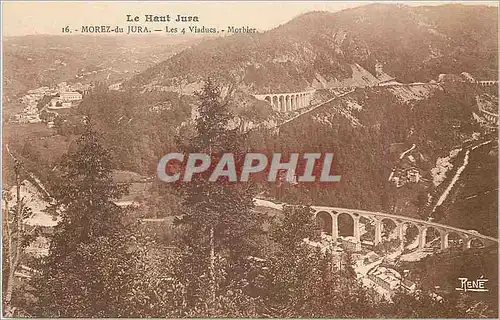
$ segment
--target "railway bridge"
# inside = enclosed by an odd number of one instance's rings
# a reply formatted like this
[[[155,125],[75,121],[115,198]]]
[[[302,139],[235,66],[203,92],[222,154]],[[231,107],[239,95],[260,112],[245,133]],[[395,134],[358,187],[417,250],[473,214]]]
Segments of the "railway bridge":
[[[417,231],[418,243],[418,248],[423,249],[429,240],[427,235],[431,232],[438,237],[441,251],[449,247],[451,238],[455,238],[454,244],[461,242],[462,249],[468,249],[474,246],[485,246],[498,245],[498,239],[489,236],[483,235],[473,230],[465,230],[447,225],[404,216],[390,214],[386,213],[334,207],[310,206],[316,218],[322,221],[324,226],[324,231],[330,234],[336,241],[339,237],[339,218],[342,216],[353,222],[352,234],[357,252],[361,249],[361,220],[374,226],[374,246],[382,242],[382,233],[385,226],[392,225],[400,241],[402,249],[404,248],[404,242],[405,235],[409,228],[413,228]],[[265,200],[256,199],[256,205],[272,207],[275,209],[282,210],[282,206]]]
[[[499,115],[492,112],[490,112],[480,107],[479,109],[482,115],[489,121],[495,124],[495,125],[499,125]]]
[[[498,81],[496,80],[484,80],[480,81],[477,81],[477,83],[481,86],[491,86],[498,85]]]
[[[293,111],[309,106],[315,90],[311,90],[307,91],[287,93],[278,93],[262,94],[254,95],[255,99],[264,100],[270,103],[273,109],[280,112],[288,112]]]

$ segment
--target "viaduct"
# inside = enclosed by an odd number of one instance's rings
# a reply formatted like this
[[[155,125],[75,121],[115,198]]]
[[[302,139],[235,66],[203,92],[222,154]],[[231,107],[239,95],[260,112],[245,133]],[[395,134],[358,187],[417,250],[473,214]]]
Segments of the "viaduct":
[[[498,239],[484,235],[472,230],[466,230],[438,223],[398,215],[354,209],[350,209],[333,207],[311,206],[315,217],[320,219],[326,223],[325,229],[327,233],[331,233],[333,239],[339,239],[339,222],[338,220],[341,215],[347,215],[353,222],[353,234],[356,251],[361,250],[361,245],[360,218],[369,219],[374,226],[375,231],[374,240],[374,246],[382,242],[382,232],[384,227],[384,223],[391,223],[395,226],[398,238],[401,240],[401,249],[404,249],[404,240],[405,234],[409,227],[415,227],[418,232],[418,242],[420,250],[425,247],[427,240],[427,233],[431,231],[439,235],[440,243],[440,249],[443,250],[450,246],[450,235],[463,242],[462,248],[468,249],[477,244],[484,246],[498,245]],[[268,201],[256,199],[256,205],[269,206],[282,211],[282,207]]]
[[[309,106],[315,90],[311,90],[307,91],[298,92],[290,93],[272,93],[268,94],[254,95],[255,98],[259,100],[264,100],[270,103],[273,109],[280,112],[288,112],[293,111]]]
[[[484,108],[480,108],[481,114],[489,121],[495,124],[495,125],[499,125],[499,118],[498,114],[493,113],[483,109]]]
[[[484,80],[482,81],[477,81],[477,83],[481,86],[490,86],[497,85],[498,83],[498,81],[490,80]]]

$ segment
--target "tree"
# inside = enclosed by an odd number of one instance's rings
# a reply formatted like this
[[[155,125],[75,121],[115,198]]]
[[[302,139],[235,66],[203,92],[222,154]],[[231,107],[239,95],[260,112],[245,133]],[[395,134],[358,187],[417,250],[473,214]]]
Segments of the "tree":
[[[304,239],[317,240],[320,231],[319,227],[313,218],[313,215],[309,207],[303,207],[299,206],[295,207],[291,206],[284,206],[284,215],[283,219],[275,221],[272,227],[272,232],[271,236],[275,242],[277,242],[281,247],[283,251],[287,251],[292,254],[298,247],[302,246]]]
[[[130,294],[129,289],[133,252],[126,227],[122,222],[123,209],[112,203],[126,192],[127,187],[114,183],[111,176],[112,164],[110,153],[101,144],[99,135],[88,121],[85,131],[78,141],[75,151],[64,156],[60,166],[61,177],[55,189],[54,197],[57,202],[52,208],[62,218],[53,231],[48,258],[41,265],[41,275],[33,281],[39,293],[39,297],[37,313],[42,316],[81,317],[127,316],[130,311]]]
[[[378,244],[374,246],[373,251],[381,255],[386,255],[396,251],[400,249],[401,247],[401,240],[396,238],[392,238],[394,239],[385,239],[381,242]]]
[[[31,215],[31,209],[25,206],[24,198],[21,198],[21,181],[20,177],[21,163],[16,159],[14,165],[16,189],[16,197],[14,206],[10,207],[12,196],[5,191],[2,195],[4,203],[4,214],[2,226],[4,234],[3,245],[3,283],[6,284],[3,291],[4,294],[3,299],[5,315],[11,317],[15,315],[16,309],[12,302],[13,295],[16,285],[16,278],[15,273],[19,268],[23,254],[23,250],[36,236],[36,230],[28,231],[23,221]]]
[[[303,239],[319,240],[317,236],[320,232],[316,228],[311,210],[307,207],[284,207],[284,217],[273,224],[272,238],[278,243],[278,248],[269,259],[265,282],[266,286],[263,305],[263,314],[268,316],[281,318],[312,317],[344,318],[349,317],[372,317],[376,315],[375,300],[376,294],[366,289],[357,281],[353,266],[352,256],[348,253],[341,256],[331,251],[327,244],[323,249],[313,247],[305,243]]]
[[[184,288],[186,310],[191,316],[195,314],[204,316],[215,315],[230,288],[232,293],[240,291],[246,267],[246,258],[258,254],[256,238],[262,231],[263,215],[253,211],[253,189],[247,185],[238,185],[222,179],[215,182],[209,182],[207,174],[194,175],[192,181],[184,183],[179,187],[183,197],[181,213],[182,217],[178,221],[182,229],[182,235],[179,244],[183,253],[179,267],[177,277]],[[233,118],[228,109],[228,100],[221,97],[221,89],[212,79],[208,79],[198,97],[200,101],[199,114],[195,124],[196,134],[181,146],[185,151],[210,154],[215,162],[225,153],[233,153],[236,164],[243,158],[243,138],[237,129],[229,129],[229,121]],[[233,310],[234,314],[238,314],[239,310]]]
[[[37,150],[29,140],[25,140],[21,151],[21,155],[27,159],[31,161],[40,161],[41,157],[40,151]]]
[[[392,299],[392,303],[387,305],[385,311],[390,317],[399,318],[460,318],[464,317],[469,318],[465,310],[468,307],[462,307],[460,304],[460,300],[452,300],[438,299],[432,296],[430,292],[418,290],[413,293],[409,293],[399,289],[394,295]]]
[[[312,217],[312,213],[308,207],[299,207],[285,206],[283,212],[285,216],[280,219],[275,220],[271,228],[271,238],[277,243],[278,247],[276,251],[270,255],[268,271],[266,274],[264,303],[263,308],[263,313],[269,316],[276,317],[294,317],[301,313],[300,306],[304,301],[305,288],[304,284],[312,279],[306,279],[311,276],[309,272],[313,266],[314,260],[310,256],[313,251],[304,244],[304,239],[309,239],[313,240],[315,238],[315,223]]]

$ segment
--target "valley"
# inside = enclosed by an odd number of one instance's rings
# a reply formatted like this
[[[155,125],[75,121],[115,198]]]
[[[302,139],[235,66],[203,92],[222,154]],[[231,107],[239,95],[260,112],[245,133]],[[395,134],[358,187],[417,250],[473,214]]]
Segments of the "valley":
[[[137,285],[127,297],[158,308],[148,313],[135,313],[115,301],[130,316],[161,316],[164,308],[179,308],[193,278],[204,288],[212,287],[216,277],[244,276],[233,283],[220,280],[221,291],[235,292],[242,306],[254,299],[262,304],[245,310],[244,315],[295,317],[303,314],[288,313],[288,300],[280,309],[265,305],[273,298],[274,279],[304,273],[313,278],[342,284],[337,288],[323,288],[319,295],[353,298],[359,291],[378,302],[385,301],[389,317],[405,305],[404,299],[425,293],[421,301],[444,306],[451,316],[471,315],[479,305],[487,316],[498,315],[496,284],[488,296],[462,294],[455,289],[458,277],[498,279],[498,65],[497,8],[470,5],[412,6],[385,4],[371,4],[335,12],[308,12],[265,32],[237,32],[229,36],[160,37],[120,36],[60,36],[34,35],[4,39],[4,71],[2,147],[4,205],[17,215],[15,204],[22,199],[31,212],[19,222],[39,238],[22,256],[23,272],[17,270],[17,277],[38,279],[39,257],[51,257],[56,247],[67,248],[67,268],[83,257],[94,263],[81,248],[119,262],[94,268],[109,274],[132,274],[126,285]],[[169,184],[157,177],[158,163],[168,153],[202,151],[206,153],[280,153],[285,160],[292,153],[333,153],[332,173],[341,180],[327,185],[317,181],[305,184],[280,178],[272,182],[257,178],[232,185],[209,183],[200,178],[181,184]],[[35,313],[42,309],[35,298],[29,281],[20,283],[18,303]],[[304,282],[305,292],[320,290],[321,282]],[[174,317],[198,316],[194,308],[188,312],[167,314]],[[309,310],[328,305],[327,316],[334,309],[327,298]],[[59,281],[64,268],[41,270],[58,274],[49,281]],[[171,17],[146,15],[145,19],[167,21]],[[295,264],[305,270],[282,271]],[[90,228],[102,237],[95,244]],[[230,267],[231,258],[245,264]],[[310,270],[323,270],[318,279]],[[102,313],[98,316],[115,316],[121,313]],[[376,309],[366,317],[384,313]],[[192,23],[196,17],[179,17]],[[350,311],[349,302],[341,306]],[[190,267],[179,268],[181,261]]]

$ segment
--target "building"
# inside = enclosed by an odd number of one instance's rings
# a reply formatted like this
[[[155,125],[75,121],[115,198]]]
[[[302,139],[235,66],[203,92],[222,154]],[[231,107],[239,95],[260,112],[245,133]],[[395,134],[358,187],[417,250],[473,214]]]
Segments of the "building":
[[[49,90],[51,89],[48,87],[38,87],[40,88],[30,90],[29,89],[28,94],[39,94],[43,95],[44,94]]]
[[[74,101],[81,100],[82,98],[82,94],[78,92],[64,92],[60,94],[60,99],[62,102],[69,101]]]
[[[393,182],[398,188],[403,186],[408,183],[419,183],[421,179],[421,175],[419,169],[415,167],[409,167],[403,163],[402,168],[397,168],[393,169],[389,178],[389,181]]]
[[[365,265],[370,264],[381,259],[381,257],[376,253],[372,251],[368,253],[364,256],[363,263]]]
[[[343,249],[349,251],[358,251],[358,246],[354,237],[350,236],[342,236],[338,238],[338,240]]]
[[[407,177],[410,182],[413,183],[418,183],[420,180],[420,173],[418,169],[414,167],[410,168],[409,168],[406,173],[407,173]]]
[[[120,82],[118,83],[112,84],[108,86],[108,89],[111,90],[120,90],[121,88],[122,83]]]
[[[404,279],[401,283],[401,287],[406,291],[410,293],[413,293],[416,289],[416,284],[414,282]]]
[[[57,85],[59,93],[62,93],[67,91],[69,87],[66,82],[62,82]]]
[[[29,123],[39,123],[42,121],[41,120],[38,114],[19,114],[12,116],[9,118],[9,122],[26,124]]]
[[[12,114],[14,115],[10,115],[8,122],[13,123],[20,123],[22,119],[21,115],[19,114]]]
[[[83,84],[79,82],[75,83],[70,86],[69,87],[71,91],[76,91],[83,92],[87,91],[90,87],[90,84]]]
[[[53,110],[54,109],[62,109],[71,108],[72,106],[72,101],[62,100],[61,99],[56,97],[52,99],[48,108],[49,109]]]
[[[26,115],[25,118],[27,123],[40,123],[41,121],[41,120],[38,114],[29,114],[31,115]]]
[[[52,98],[50,102],[50,106],[53,108],[54,108],[58,107],[57,102],[58,104],[59,100],[56,96],[56,98]]]
[[[368,274],[368,278],[384,289],[388,291],[392,294],[396,289],[400,287],[401,283],[401,275],[395,270],[391,268],[383,267],[378,267],[373,271]]]

